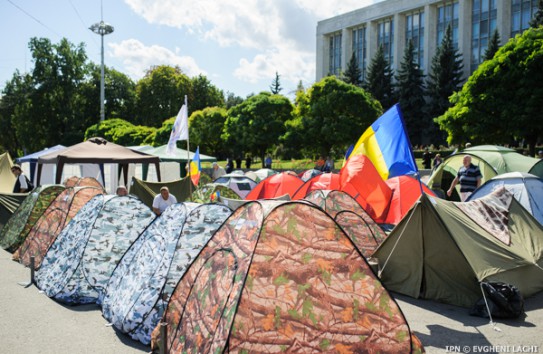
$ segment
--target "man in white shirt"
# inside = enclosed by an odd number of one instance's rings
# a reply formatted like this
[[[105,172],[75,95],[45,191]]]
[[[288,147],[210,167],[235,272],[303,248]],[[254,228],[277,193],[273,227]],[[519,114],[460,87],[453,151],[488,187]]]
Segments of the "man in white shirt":
[[[164,186],[160,188],[160,194],[156,195],[153,201],[152,208],[156,215],[161,215],[164,210],[171,205],[177,203],[176,197],[169,193],[169,191],[168,187]]]
[[[226,174],[226,172],[224,168],[220,166],[215,162],[213,162],[212,167],[213,165],[212,179],[213,181]]]

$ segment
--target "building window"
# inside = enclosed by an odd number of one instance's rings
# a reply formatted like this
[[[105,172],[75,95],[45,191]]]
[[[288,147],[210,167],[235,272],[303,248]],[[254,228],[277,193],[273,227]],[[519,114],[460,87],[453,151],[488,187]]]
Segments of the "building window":
[[[414,55],[416,63],[418,64],[420,69],[424,68],[423,64],[424,62],[424,12],[421,11],[406,15],[406,45],[411,39],[414,46]]]
[[[537,0],[512,0],[511,17],[511,38],[522,32],[530,27],[529,23],[532,18],[538,9]]]
[[[361,80],[364,81],[365,79],[367,61],[366,60],[367,51],[366,32],[366,27],[359,28],[353,29],[352,34],[352,51],[355,55],[358,66],[361,72]]]
[[[329,50],[330,54],[329,61],[329,75],[334,75],[339,76],[341,73],[341,56],[342,50],[341,45],[342,37],[341,33],[330,35],[330,46]]]
[[[458,50],[458,37],[459,15],[459,5],[457,1],[444,1],[445,4],[439,7],[438,8],[437,35],[437,45],[440,46],[448,26],[451,25],[452,31],[452,38],[454,47]]]
[[[392,68],[394,63],[393,48],[394,43],[393,42],[393,31],[394,31],[392,18],[381,21],[378,24],[378,32],[377,45],[383,47],[384,53],[385,58]]]
[[[483,60],[485,52],[488,47],[489,40],[496,28],[497,24],[497,9],[496,0],[473,0],[472,15],[472,27],[471,50],[471,59],[470,68],[472,73],[476,69]]]

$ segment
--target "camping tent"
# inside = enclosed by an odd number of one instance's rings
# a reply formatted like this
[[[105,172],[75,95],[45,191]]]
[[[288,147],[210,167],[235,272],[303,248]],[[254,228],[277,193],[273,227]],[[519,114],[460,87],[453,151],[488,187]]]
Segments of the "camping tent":
[[[448,201],[423,195],[406,216],[394,229],[372,256],[377,259],[380,270],[380,277],[387,289],[417,298],[422,297],[465,307],[472,307],[482,295],[478,281],[498,281],[516,286],[525,298],[543,289],[543,228],[504,188],[492,194],[475,201],[461,203]]]
[[[279,173],[276,171],[271,169],[265,168],[264,168],[254,171],[249,171],[245,172],[245,176],[249,177],[257,183],[266,178],[273,175]]]
[[[355,199],[345,192],[341,191],[319,190],[315,190],[307,194],[304,199],[317,205],[329,214],[344,230],[349,237],[359,249],[365,257],[370,256],[380,243],[386,238],[386,234],[379,226],[366,212]]]
[[[323,173],[321,170],[315,169],[309,169],[299,174],[299,177],[305,182],[314,177]]]
[[[11,167],[14,165],[8,152],[0,154],[0,194],[8,193],[12,193],[14,189],[14,185],[16,181],[15,175],[11,172]]]
[[[41,216],[30,231],[22,245],[17,250],[13,255],[13,259],[27,266],[31,265],[31,257],[35,257],[35,269],[39,269],[41,262],[47,251],[58,235],[84,205],[97,194],[104,194],[104,189],[93,187],[76,187],[74,188],[67,188],[58,195]]]
[[[292,197],[297,190],[305,183],[298,177],[284,172],[283,173],[275,174],[266,178],[258,183],[246,196],[244,199],[248,200],[267,199],[276,198],[285,195]]]
[[[102,305],[103,316],[119,330],[146,344],[150,342],[151,332],[158,323],[169,298],[180,278],[212,235],[232,212],[225,205],[213,204],[178,203],[168,207],[128,250],[113,273],[107,286]]]
[[[543,179],[531,174],[519,172],[512,172],[495,176],[481,186],[473,193],[469,197],[467,201],[475,200],[493,192],[495,190],[504,187],[513,194],[523,207],[543,225]]]
[[[347,162],[340,171],[340,181],[341,189],[351,194],[377,222],[383,222],[385,218],[392,195],[392,191],[383,180],[381,176],[369,158],[364,155],[356,155],[350,157]],[[353,196],[351,190],[355,190],[357,194]]]
[[[128,165],[131,163],[154,163],[157,171],[159,182],[160,180],[159,158],[142,152],[135,151],[119,145],[109,142],[102,138],[95,137],[83,142],[69,147],[63,150],[45,155],[38,158],[38,169],[37,184],[40,184],[41,171],[43,164],[56,164],[57,166],[55,183],[60,183],[64,166],[66,164],[80,163],[95,164],[113,163],[119,165],[119,171],[123,172],[124,181],[127,181],[128,175]]]
[[[30,180],[36,184],[35,182],[37,179],[37,171],[36,167],[38,162],[38,158],[45,155],[55,152],[59,152],[62,150],[66,149],[66,147],[62,145],[56,145],[50,148],[46,148],[40,151],[36,152],[20,157],[16,159],[16,163],[21,164],[25,163],[29,163],[29,176]],[[42,184],[50,183],[54,183],[55,174],[53,166],[47,165],[51,167],[49,173],[52,178],[49,182],[44,179],[45,175],[42,169],[42,173],[41,180]]]
[[[191,191],[195,188],[192,183],[190,177],[186,177],[175,181],[157,182],[143,181],[133,176],[129,188],[129,193],[137,197],[148,206],[152,207],[154,197],[160,193],[160,188],[164,186],[168,187],[170,193],[174,195],[178,202],[184,201],[189,199],[191,195]]]
[[[144,230],[155,218],[155,214],[137,198],[127,196],[105,195],[97,195],[86,204],[63,230],[56,239],[47,252],[40,268],[36,274],[36,281],[39,288],[48,296],[60,301],[72,304],[91,303],[96,302],[107,284],[116,266],[123,255]]]
[[[0,246],[10,252],[14,252],[22,243],[36,222],[46,209],[65,188],[63,185],[43,185],[35,189],[27,196],[8,221],[0,233]]]
[[[420,197],[423,192],[431,196],[435,196],[435,193],[428,188],[423,182],[413,177],[406,175],[388,178],[385,182],[390,188],[392,192],[392,195],[385,219],[383,223],[395,225],[399,223],[400,221],[406,214]]]
[[[239,352],[255,353],[304,352],[383,352],[408,353],[412,351],[413,338],[406,320],[397,304],[374,274],[356,247],[330,216],[310,202],[250,201],[236,210],[215,233],[185,273],[174,290],[163,319],[167,324],[167,352],[208,353]],[[160,325],[154,329],[152,347],[156,348]]]
[[[429,188],[437,192],[443,197],[445,196],[444,192],[448,189],[463,163],[463,157],[469,154],[472,158],[472,163],[480,168],[482,176],[481,182],[483,183],[497,175],[509,172],[525,172],[534,174],[543,179],[543,161],[517,153],[515,150],[503,147],[491,145],[481,145],[468,148],[457,154],[452,155],[444,159],[442,163],[437,167],[428,180],[427,184]],[[450,200],[460,201],[458,193],[454,193]]]
[[[213,181],[213,184],[217,184],[225,186],[229,188],[235,192],[240,198],[244,199],[249,193],[257,184],[255,181],[243,175],[227,174],[220,177]]]

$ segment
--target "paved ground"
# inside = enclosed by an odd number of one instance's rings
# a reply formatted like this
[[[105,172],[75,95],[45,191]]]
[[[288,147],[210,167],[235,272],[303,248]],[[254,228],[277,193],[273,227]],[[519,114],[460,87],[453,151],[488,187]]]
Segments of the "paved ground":
[[[0,249],[0,353],[35,354],[93,353],[104,354],[147,353],[150,349],[107,326],[97,305],[90,305],[71,307],[62,305],[48,298],[34,286],[24,288],[16,283],[29,281],[29,270],[11,260],[11,254]],[[501,332],[495,331],[487,319],[469,316],[467,309],[399,295],[395,296],[411,327],[425,346],[427,353],[474,353],[478,352],[491,353],[543,353],[543,292],[534,297],[526,300],[526,318],[518,320],[498,320],[497,325]]]

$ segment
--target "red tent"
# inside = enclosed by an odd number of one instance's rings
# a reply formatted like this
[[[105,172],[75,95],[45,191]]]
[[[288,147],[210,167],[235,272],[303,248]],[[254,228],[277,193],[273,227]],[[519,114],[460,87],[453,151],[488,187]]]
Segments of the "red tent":
[[[361,204],[371,217],[378,222],[383,222],[392,196],[392,192],[388,185],[383,180],[374,166],[367,156],[363,155],[350,156],[344,167],[340,171],[340,176],[341,190],[347,192]]]
[[[304,199],[309,193],[315,190],[340,190],[340,178],[339,174],[331,173],[324,173],[315,176],[306,181],[295,193],[292,198],[294,200]]]
[[[435,193],[426,186],[426,185],[415,178],[406,175],[391,178],[386,181],[386,183],[392,191],[392,197],[384,223],[397,225],[401,219],[402,219],[421,196],[421,185],[423,191],[430,196],[435,196]]]
[[[299,177],[288,172],[283,172],[268,177],[257,184],[245,198],[245,200],[252,200],[276,198],[288,194],[291,198],[294,194],[304,183]]]

